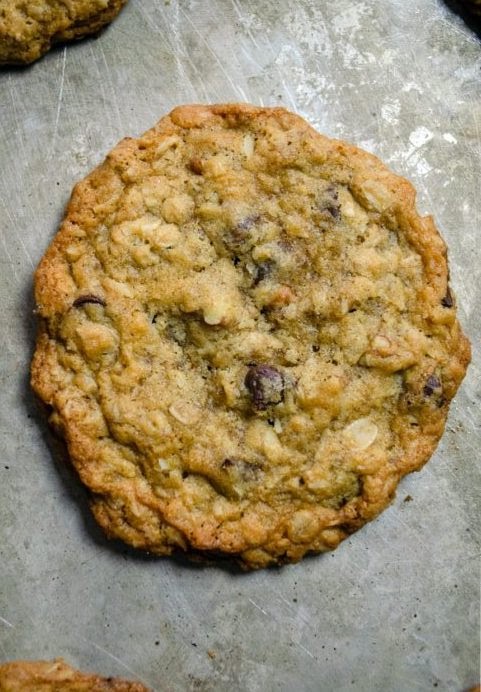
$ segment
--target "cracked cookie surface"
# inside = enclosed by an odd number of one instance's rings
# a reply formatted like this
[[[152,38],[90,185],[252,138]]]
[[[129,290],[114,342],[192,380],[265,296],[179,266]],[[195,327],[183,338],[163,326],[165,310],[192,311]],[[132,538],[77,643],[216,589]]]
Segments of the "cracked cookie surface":
[[[445,246],[431,218],[417,215],[413,186],[387,169],[378,159],[345,143],[324,138],[299,117],[282,109],[232,105],[178,107],[139,139],[124,139],[98,168],[75,188],[62,225],[36,273],[36,299],[40,325],[32,370],[32,387],[52,409],[51,422],[66,440],[73,464],[92,495],[93,514],[107,534],[159,555],[181,550],[234,556],[246,569],[299,560],[305,553],[328,550],[388,506],[400,478],[427,462],[442,433],[450,402],[465,373],[470,351],[456,319],[454,298],[449,288]]]
[[[55,661],[16,661],[0,664],[0,692],[130,692],[148,692],[147,688],[140,683],[109,677],[103,677],[93,674],[80,672],[59,659]]]
[[[115,18],[127,0],[0,0],[0,64],[27,64],[36,60],[46,53],[54,44],[68,41],[96,33]]]

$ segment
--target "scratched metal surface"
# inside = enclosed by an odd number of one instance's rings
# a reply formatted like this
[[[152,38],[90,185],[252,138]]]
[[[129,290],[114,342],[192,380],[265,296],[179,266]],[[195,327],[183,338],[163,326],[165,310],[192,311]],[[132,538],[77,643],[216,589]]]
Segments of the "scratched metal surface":
[[[58,49],[29,69],[0,72],[0,182],[1,388],[0,425],[2,452],[0,471],[0,659],[63,657],[85,669],[137,677],[156,690],[370,690],[464,690],[479,677],[480,354],[479,349],[481,194],[481,43],[442,3],[434,0],[344,0],[317,2],[306,0],[171,0],[132,0],[120,17],[101,38]],[[33,339],[32,271],[53,235],[74,182],[84,176],[122,136],[139,134],[177,103],[235,100],[284,105],[303,114],[324,133],[354,141],[379,155],[418,187],[420,210],[433,212],[450,248],[452,277],[461,307],[461,319],[473,340],[475,360],[452,408],[447,431],[430,465],[404,482],[392,507],[332,554],[279,570],[239,576],[217,568],[193,568],[168,560],[143,559],[108,544],[90,521],[83,492],[59,460],[59,454],[34,406],[26,377]]]

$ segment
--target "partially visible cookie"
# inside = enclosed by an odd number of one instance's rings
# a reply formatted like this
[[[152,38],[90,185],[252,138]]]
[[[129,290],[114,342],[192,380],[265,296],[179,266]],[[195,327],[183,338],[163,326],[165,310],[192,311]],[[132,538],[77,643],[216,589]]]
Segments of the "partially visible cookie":
[[[469,21],[470,17],[475,22],[481,18],[481,0],[445,0],[446,4],[453,10],[459,14],[465,19]]]
[[[481,13],[481,0],[459,0],[460,4],[474,14],[480,17]]]
[[[36,60],[49,50],[53,44],[80,38],[97,32],[114,19],[128,0],[0,0],[0,64],[27,64]]]
[[[0,664],[0,692],[149,692],[143,684],[112,677],[105,678],[95,674],[83,673],[71,667],[59,658],[54,661],[17,661]]]
[[[248,568],[299,560],[305,553],[329,550],[389,505],[401,477],[426,463],[442,434],[450,403],[465,373],[471,351],[456,319],[455,301],[449,285],[445,246],[431,218],[417,215],[413,186],[387,169],[377,158],[345,143],[323,137],[299,117],[282,109],[232,105],[178,107],[139,139],[124,139],[95,171],[75,188],[63,224],[37,269],[35,285],[40,328],[32,368],[32,387],[53,411],[51,421],[66,440],[73,463],[92,494],[94,516],[109,535],[159,555],[179,550],[233,556]]]

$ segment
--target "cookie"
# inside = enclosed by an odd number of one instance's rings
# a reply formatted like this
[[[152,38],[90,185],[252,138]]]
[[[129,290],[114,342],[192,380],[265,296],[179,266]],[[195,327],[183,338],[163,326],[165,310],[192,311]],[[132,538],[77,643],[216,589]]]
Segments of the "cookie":
[[[160,556],[180,551],[235,557],[246,569],[298,560],[309,552],[328,551],[390,504],[401,477],[426,463],[442,434],[450,403],[465,373],[471,351],[456,319],[455,299],[449,286],[445,246],[431,218],[416,213],[414,188],[368,153],[318,134],[303,119],[283,109],[233,104],[179,106],[139,139],[124,139],[95,171],[75,187],[63,223],[36,271],[35,292],[40,325],[32,369],[32,388],[51,409],[51,422],[65,439],[73,464],[92,495],[92,512],[108,535]]]
[[[33,0],[29,2],[22,0],[0,0],[0,64],[28,64],[38,59],[55,44],[80,38],[97,32],[114,19],[127,0],[69,0],[65,2],[58,0]]]
[[[474,14],[480,17],[481,13],[481,0],[460,0],[460,2],[461,6],[467,9]]]
[[[107,678],[101,677],[94,674],[83,673],[72,668],[60,659],[53,661],[17,661],[0,664],[0,692],[109,692],[149,692],[142,684],[111,677]]]
[[[459,14],[465,19],[471,19],[475,21],[481,17],[481,0],[446,0],[446,4],[453,10]]]

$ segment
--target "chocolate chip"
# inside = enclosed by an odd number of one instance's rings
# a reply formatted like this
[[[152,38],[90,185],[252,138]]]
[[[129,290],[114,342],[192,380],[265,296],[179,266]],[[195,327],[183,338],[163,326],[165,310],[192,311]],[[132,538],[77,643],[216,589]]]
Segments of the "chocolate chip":
[[[244,219],[236,224],[235,229],[238,231],[248,231],[257,223],[260,218],[259,214],[254,214],[244,218]]]
[[[197,157],[193,157],[188,163],[187,166],[190,171],[197,175],[202,175],[203,171],[203,164],[201,159]]]
[[[225,237],[225,241],[227,246],[236,253],[240,249],[246,249],[246,246],[249,245],[250,235],[250,231],[261,217],[257,213],[246,217],[227,230]]]
[[[337,220],[340,218],[340,207],[338,207],[330,206],[326,208],[326,211],[331,214],[332,217]]]
[[[338,201],[338,190],[334,185],[330,185],[324,192],[321,198],[318,200],[317,205],[320,212],[329,214],[334,220],[338,221],[341,215],[340,205]]]
[[[254,407],[258,410],[265,410],[270,404],[278,404],[283,400],[285,383],[283,376],[278,370],[271,366],[267,365],[250,366],[245,378],[245,384],[250,394]]]
[[[444,307],[449,308],[453,307],[454,301],[453,302],[453,297],[450,289],[448,285],[447,291],[445,296],[441,301],[441,305]]]
[[[268,261],[260,263],[256,265],[254,277],[254,286],[256,286],[270,274],[272,270],[272,263]]]
[[[423,392],[424,396],[428,397],[432,396],[435,391],[441,388],[441,383],[439,379],[434,375],[428,376],[428,378],[424,387],[423,388]]]
[[[103,299],[99,297],[92,294],[87,294],[77,298],[73,303],[73,307],[80,307],[86,304],[97,304],[105,307],[106,303]]]

